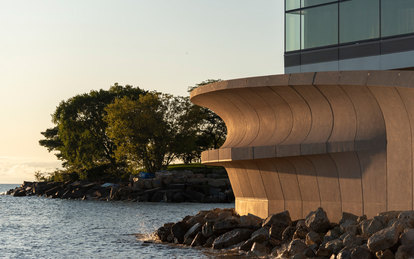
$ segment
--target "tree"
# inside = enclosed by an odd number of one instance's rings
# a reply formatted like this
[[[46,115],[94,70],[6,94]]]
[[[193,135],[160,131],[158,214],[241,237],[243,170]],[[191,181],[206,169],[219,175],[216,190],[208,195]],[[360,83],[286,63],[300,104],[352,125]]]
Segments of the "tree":
[[[176,121],[174,117],[175,107],[175,101],[171,95],[161,95],[160,93],[152,92],[140,96],[138,100],[132,100],[128,97],[117,99],[114,103],[109,105],[106,109],[107,114],[105,120],[108,124],[107,132],[109,137],[113,140],[116,146],[115,153],[117,160],[126,161],[131,168],[136,169],[144,167],[148,172],[154,172],[166,167],[174,157],[172,145],[173,145],[176,133],[174,125]]]
[[[124,87],[116,84],[108,90],[91,91],[85,94],[77,95],[59,104],[52,116],[52,121],[56,126],[41,133],[45,138],[39,141],[39,144],[47,148],[50,152],[55,151],[58,159],[62,160],[65,167],[84,169],[89,169],[102,164],[110,164],[116,167],[116,161],[114,157],[114,151],[115,147],[114,142],[110,139],[106,133],[107,124],[104,118],[106,114],[105,107],[109,104],[113,103],[116,98],[120,98],[127,96],[132,99],[136,99],[146,92],[139,88],[127,85]]]

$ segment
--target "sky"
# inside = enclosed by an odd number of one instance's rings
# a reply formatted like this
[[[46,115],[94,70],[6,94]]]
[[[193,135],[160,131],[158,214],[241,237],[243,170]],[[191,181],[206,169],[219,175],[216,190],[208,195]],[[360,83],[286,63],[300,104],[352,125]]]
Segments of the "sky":
[[[42,131],[53,126],[51,116],[59,102],[78,94],[86,93],[92,90],[107,89],[116,82],[122,85],[129,84],[148,90],[155,90],[176,95],[188,95],[187,88],[208,79],[230,79],[283,73],[283,0],[0,0],[0,183],[20,183],[24,180],[34,180],[34,171],[50,172],[61,164],[54,155],[38,144]]]

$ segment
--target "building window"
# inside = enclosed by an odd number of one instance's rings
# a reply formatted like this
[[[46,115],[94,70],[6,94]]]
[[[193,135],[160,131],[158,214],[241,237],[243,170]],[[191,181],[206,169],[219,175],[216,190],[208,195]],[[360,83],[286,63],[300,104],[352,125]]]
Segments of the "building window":
[[[379,0],[354,0],[350,1],[345,1],[340,3],[340,43],[345,43],[378,38],[379,38]]]
[[[287,13],[286,16],[286,26],[285,45],[286,51],[292,51],[299,50],[300,48],[300,11],[296,11],[296,12]]]
[[[285,7],[286,11],[295,9],[299,9],[300,7],[300,1],[302,0],[286,0],[285,3]]]
[[[324,46],[333,45],[338,43],[338,4],[337,3],[333,4],[325,5],[312,8],[303,9],[301,12],[302,19],[301,22],[301,48],[304,49],[319,47]]]
[[[329,3],[332,2],[337,2],[337,0],[301,0],[301,6],[302,8],[307,7],[323,4]]]
[[[394,36],[396,35],[412,33],[414,32],[414,0],[382,0],[381,5],[381,31],[382,37]]]

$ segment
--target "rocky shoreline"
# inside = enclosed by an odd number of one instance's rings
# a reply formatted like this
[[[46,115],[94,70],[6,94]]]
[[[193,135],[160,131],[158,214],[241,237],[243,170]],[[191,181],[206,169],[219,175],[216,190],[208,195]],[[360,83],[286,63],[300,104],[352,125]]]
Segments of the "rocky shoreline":
[[[348,213],[344,213],[339,223],[331,223],[323,209],[319,209],[310,213],[305,219],[292,221],[288,211],[272,215],[264,220],[252,215],[240,216],[232,209],[216,209],[208,211],[200,211],[196,216],[187,216],[179,222],[165,224],[153,234],[160,242],[180,244],[195,247],[202,247],[216,249],[226,249],[222,252],[237,252],[237,254],[256,257],[287,258],[301,259],[306,258],[355,259],[375,258],[384,259],[401,259],[414,258],[414,211],[393,211],[381,213],[369,220],[366,216],[359,216]]]
[[[172,202],[176,203],[183,202],[218,203],[234,202],[234,197],[227,174],[225,170],[221,170],[194,172],[185,170],[183,171],[164,171],[155,173],[155,178],[145,179],[137,177],[131,177],[130,182],[126,183],[103,183],[82,181],[68,182],[25,182],[19,187],[10,190],[5,194],[17,197],[26,196],[43,196],[49,198],[92,200],[113,201],[124,200],[140,202]]]

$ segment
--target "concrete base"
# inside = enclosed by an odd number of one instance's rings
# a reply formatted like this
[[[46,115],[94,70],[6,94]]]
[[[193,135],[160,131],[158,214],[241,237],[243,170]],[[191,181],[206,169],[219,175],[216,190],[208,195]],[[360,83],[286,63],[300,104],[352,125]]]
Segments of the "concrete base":
[[[251,213],[263,218],[280,211],[289,210],[293,219],[305,217],[310,211],[322,206],[332,221],[338,220],[343,212],[350,212],[359,215],[366,214],[369,218],[385,210],[412,210],[414,205],[413,159],[414,143],[414,71],[347,71],[292,74],[240,79],[218,82],[195,89],[191,94],[191,102],[212,109],[225,121],[228,131],[227,140],[220,149],[203,152],[202,161],[207,164],[223,165],[227,169],[236,199],[236,210],[241,214]]]

